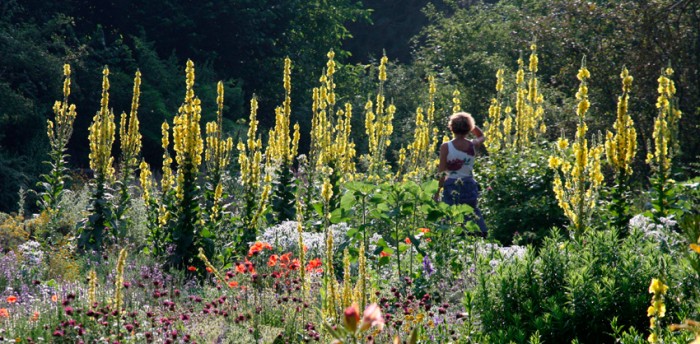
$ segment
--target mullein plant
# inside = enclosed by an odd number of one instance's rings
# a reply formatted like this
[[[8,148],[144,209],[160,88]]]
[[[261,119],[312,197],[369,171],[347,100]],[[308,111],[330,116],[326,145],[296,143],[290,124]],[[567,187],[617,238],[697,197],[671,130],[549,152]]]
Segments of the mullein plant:
[[[653,189],[652,202],[654,209],[653,215],[656,221],[669,215],[670,203],[670,197],[669,190],[673,182],[671,178],[672,162],[678,151],[677,133],[681,112],[677,106],[676,91],[674,82],[671,78],[673,71],[670,67],[663,69],[659,78],[658,95],[656,106],[658,110],[658,114],[654,122],[653,141],[653,149],[649,146],[646,161],[651,167],[653,174],[651,180]]]
[[[213,249],[213,233],[203,233],[204,219],[201,212],[202,192],[198,182],[204,149],[204,141],[202,137],[200,124],[201,116],[201,100],[195,96],[194,90],[195,74],[194,63],[188,59],[186,69],[186,92],[184,100],[173,120],[173,147],[175,154],[176,171],[174,175],[175,202],[171,207],[172,214],[167,224],[167,234],[171,239],[174,249],[169,255],[167,261],[168,266],[182,268],[195,262],[195,258],[199,247],[203,247],[206,253],[210,256]]]
[[[537,46],[533,43],[530,48],[531,52],[529,59],[527,78],[527,82],[525,79],[525,71],[524,62],[521,57],[518,61],[519,68],[516,74],[516,86],[517,84],[516,99],[515,136],[513,142],[514,147],[520,149],[527,147],[538,132],[542,133],[546,132],[546,126],[544,123],[543,95],[539,92],[538,85],[538,80],[536,75],[539,61],[537,53]]]
[[[387,79],[386,65],[389,59],[384,55],[380,60],[379,71],[378,75],[379,85],[376,99],[374,103],[369,99],[365,105],[365,131],[368,136],[368,143],[369,153],[363,156],[367,164],[367,180],[371,182],[379,182],[385,175],[388,168],[385,156],[386,151],[391,143],[390,137],[393,132],[393,126],[392,122],[396,109],[393,104],[386,106],[386,101],[384,91],[384,86]]]
[[[325,264],[326,268],[324,272],[323,285],[324,289],[323,298],[323,306],[322,311],[324,319],[330,319],[333,321],[338,321],[339,301],[340,296],[338,293],[339,289],[339,285],[334,272],[334,251],[333,234],[330,228],[330,212],[329,208],[331,199],[333,195],[332,185],[327,177],[323,182],[321,194],[324,204],[323,221],[326,237],[326,251]]]
[[[637,136],[633,121],[628,112],[629,92],[630,94],[633,78],[625,67],[620,74],[622,81],[622,95],[618,97],[616,121],[613,126],[615,132],[606,131],[605,154],[608,164],[613,168],[615,181],[612,191],[612,201],[611,208],[614,218],[614,225],[622,230],[624,230],[631,217],[628,211],[627,201],[628,197],[630,179],[633,173],[632,164],[637,152]]]
[[[223,138],[223,119],[224,97],[224,87],[223,82],[219,81],[217,85],[217,121],[206,123],[205,156],[206,175],[205,182],[204,195],[205,207],[202,208],[205,212],[207,231],[211,233],[220,233],[223,227],[224,213],[227,207],[225,203],[224,185],[228,177],[227,168],[230,163],[233,146],[233,138]]]
[[[336,110],[336,99],[334,77],[336,68],[335,53],[331,50],[327,55],[328,59],[325,70],[320,79],[320,86],[313,89],[311,141],[311,166],[316,168],[306,177],[309,181],[328,177],[333,188],[333,197],[330,204],[333,209],[337,208],[340,195],[340,183],[353,180],[356,170],[354,159],[356,155],[355,145],[351,138],[352,105],[346,102],[343,107]],[[304,199],[307,206],[311,201],[313,188],[308,188]],[[316,171],[320,172],[316,176]]]
[[[100,109],[94,117],[89,129],[90,167],[94,173],[94,178],[91,183],[91,194],[88,217],[82,221],[82,227],[79,235],[78,244],[79,249],[84,250],[88,249],[97,250],[101,249],[106,235],[114,234],[115,224],[114,210],[111,202],[113,197],[111,187],[114,176],[113,158],[111,152],[115,136],[114,112],[109,108],[109,69],[105,66],[103,73],[101,104]]]
[[[64,80],[63,87],[63,100],[54,102],[53,111],[55,116],[53,121],[50,119],[47,120],[47,133],[50,145],[49,160],[47,163],[51,166],[50,172],[41,176],[42,181],[37,184],[42,191],[39,194],[39,199],[38,204],[41,210],[49,212],[53,219],[59,210],[58,206],[59,202],[64,192],[65,184],[68,178],[66,164],[67,154],[65,154],[67,144],[73,132],[73,125],[76,115],[76,106],[69,103],[68,98],[70,94],[71,76],[71,70],[70,65],[66,64],[63,67]]]
[[[163,153],[162,177],[160,185],[160,200],[156,197],[149,167],[144,161],[140,165],[141,173],[140,178],[144,198],[147,204],[150,231],[149,236],[152,252],[157,255],[167,256],[167,267],[181,268],[201,261],[195,259],[199,248],[203,248],[209,256],[213,250],[214,233],[205,227],[206,220],[203,212],[208,211],[210,216],[214,211],[219,215],[218,201],[206,210],[201,210],[205,202],[203,189],[199,184],[200,167],[203,163],[204,145],[200,124],[201,116],[201,101],[194,94],[195,71],[193,62],[188,60],[186,66],[186,91],[184,100],[173,120],[172,131],[172,146],[175,153],[175,160],[170,153],[170,126],[165,122],[161,125]],[[209,124],[209,145],[205,163],[210,164],[209,168],[218,168],[218,172],[223,173],[233,142],[219,138],[219,124]],[[222,190],[217,179],[217,183],[213,190],[212,201],[218,197],[217,189]],[[223,99],[221,84],[219,88],[219,109],[221,112]],[[165,250],[171,244],[173,250]],[[175,171],[171,168],[174,162],[176,167]]]
[[[587,129],[585,117],[590,105],[588,98],[588,80],[591,74],[585,66],[585,56],[577,76],[580,82],[576,98],[579,102],[576,111],[578,121],[575,139],[570,150],[568,140],[562,137],[558,141],[556,145],[556,153],[549,158],[549,167],[555,170],[555,175],[553,183],[553,189],[559,205],[563,210],[565,215],[569,220],[575,237],[578,238],[589,225],[590,218],[596,208],[596,201],[600,187],[603,181],[603,176],[601,172],[601,156],[604,148],[600,145],[589,145],[586,135]]]
[[[173,161],[169,151],[169,125],[165,121],[161,126],[161,142],[163,151],[162,177],[159,190],[155,187],[150,167],[143,159],[139,165],[140,173],[139,178],[142,191],[142,197],[147,209],[147,226],[149,230],[148,237],[149,246],[149,251],[156,256],[164,256],[167,243],[170,239],[166,234],[166,225],[168,224],[172,214],[172,207],[175,197],[173,188],[174,180],[171,167]]]
[[[262,214],[266,211],[271,188],[270,184],[271,176],[267,173],[263,176],[264,170],[263,162],[262,141],[257,133],[258,122],[257,117],[258,103],[255,97],[250,102],[251,106],[249,118],[249,127],[247,133],[247,139],[245,143],[239,142],[237,146],[239,152],[238,161],[240,168],[240,183],[243,189],[243,205],[241,211],[241,215],[242,225],[240,233],[236,239],[238,252],[244,252],[247,248],[249,242],[255,241],[257,231]]]
[[[116,233],[119,238],[125,238],[127,229],[131,223],[126,215],[131,200],[130,189],[130,185],[133,179],[133,174],[138,167],[141,148],[141,135],[139,131],[139,120],[137,115],[138,111],[140,95],[141,75],[140,71],[136,71],[134,79],[133,94],[130,112],[128,116],[124,113],[121,114],[120,119],[119,136],[121,152],[120,167],[121,167],[120,178],[115,185],[118,190],[118,199],[115,208],[115,217]]]
[[[273,183],[274,187],[270,197],[271,206],[277,222],[294,219],[296,209],[293,205],[295,200],[295,186],[292,168],[297,155],[300,136],[300,125],[295,123],[293,135],[290,129],[291,105],[291,72],[292,66],[290,58],[285,58],[284,62],[283,85],[285,92],[285,98],[282,106],[275,109],[275,127],[269,131],[268,153],[266,157],[273,169],[275,177]]]
[[[507,143],[506,139],[509,135],[503,131],[504,124],[503,113],[504,81],[504,69],[499,69],[496,73],[496,97],[491,99],[491,100],[488,112],[488,121],[484,124],[485,129],[484,134],[486,138],[484,144],[490,153],[496,153],[506,147]]]
[[[659,343],[661,338],[661,320],[665,317],[666,311],[666,306],[664,300],[666,292],[667,294],[668,286],[658,279],[653,278],[649,288],[649,293],[653,295],[652,297],[651,304],[647,310],[647,315],[650,319],[650,334],[647,339],[650,344]]]
[[[435,95],[437,90],[436,83],[434,76],[429,76],[428,81],[429,86],[428,95],[428,103],[426,111],[421,107],[416,108],[416,117],[413,142],[409,144],[407,148],[400,148],[399,155],[397,173],[403,173],[403,180],[411,179],[420,182],[424,181],[428,178],[432,177],[432,172],[437,166],[437,161],[435,153],[435,149],[438,143],[438,130],[435,124]]]

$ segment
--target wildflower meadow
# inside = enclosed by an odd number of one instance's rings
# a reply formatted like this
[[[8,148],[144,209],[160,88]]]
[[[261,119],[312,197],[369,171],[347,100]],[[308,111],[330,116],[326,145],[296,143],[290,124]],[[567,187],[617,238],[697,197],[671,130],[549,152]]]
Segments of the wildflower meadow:
[[[519,56],[478,77],[485,86],[478,95],[436,69],[414,76],[385,54],[364,64],[347,64],[340,45],[328,50],[313,72],[303,51],[280,58],[278,64],[260,65],[256,72],[274,77],[274,96],[249,94],[237,109],[231,99],[243,99],[227,80],[212,81],[212,60],[186,59],[168,76],[178,78],[178,97],[155,97],[147,70],[134,65],[127,76],[107,63],[87,74],[79,64],[56,64],[63,83],[50,96],[54,100],[39,143],[47,149],[37,184],[19,186],[17,207],[0,214],[0,343],[28,343],[700,343],[700,179],[697,161],[687,162],[692,153],[684,124],[699,113],[682,107],[684,78],[670,59],[650,77],[634,75],[635,65],[615,65],[615,75],[600,75],[595,56],[572,50],[575,60],[561,68],[569,74],[558,79],[546,73],[554,41],[530,39],[519,44]],[[479,206],[489,230],[484,237],[477,225],[475,210],[467,204],[447,205],[441,192],[439,148],[453,138],[446,119],[478,102],[486,111],[474,116],[486,139],[476,150],[474,177],[479,185]],[[91,109],[78,107],[73,99],[93,86],[100,92]],[[656,92],[643,100],[635,85],[652,81]],[[151,101],[174,110],[163,119],[154,118]],[[596,119],[602,108],[614,110],[605,124]],[[558,82],[572,95],[566,99],[553,89]],[[296,80],[297,72],[317,76],[310,82]],[[650,111],[647,126],[640,125],[640,111]],[[71,149],[71,142],[85,142],[84,150]],[[600,89],[602,79],[616,81]]]

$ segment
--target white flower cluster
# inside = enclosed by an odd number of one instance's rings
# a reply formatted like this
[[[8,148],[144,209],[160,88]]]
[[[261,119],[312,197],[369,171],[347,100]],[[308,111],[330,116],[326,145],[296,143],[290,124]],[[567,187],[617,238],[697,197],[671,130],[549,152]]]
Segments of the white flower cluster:
[[[37,267],[41,265],[44,257],[44,253],[41,249],[40,243],[33,241],[28,241],[18,246],[18,251],[23,259],[26,265],[30,267]]]
[[[673,232],[673,229],[678,223],[671,217],[660,219],[661,224],[654,223],[653,220],[641,214],[639,214],[630,219],[629,226],[630,231],[641,231],[645,237],[652,239],[656,241],[666,242],[673,245],[679,240],[677,233]]]
[[[527,247],[523,246],[514,245],[506,247],[497,244],[481,242],[483,243],[475,243],[473,248],[479,256],[489,259],[489,263],[493,268],[505,261],[510,261],[523,258],[527,251]]]

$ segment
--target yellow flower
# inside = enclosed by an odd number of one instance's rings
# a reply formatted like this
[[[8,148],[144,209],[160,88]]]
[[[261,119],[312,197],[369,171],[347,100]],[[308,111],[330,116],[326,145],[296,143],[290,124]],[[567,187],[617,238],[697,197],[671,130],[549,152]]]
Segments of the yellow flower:
[[[658,341],[658,339],[655,333],[651,333],[648,338],[649,343],[657,343]]]
[[[694,243],[693,243],[691,244],[690,245],[690,249],[694,251],[699,254],[700,254],[700,245],[698,245]]]
[[[549,165],[550,168],[555,169],[559,166],[560,162],[559,158],[554,156],[550,156],[548,161]]]
[[[560,137],[557,142],[557,147],[561,150],[563,150],[567,148],[569,144],[568,140],[566,138]]]
[[[649,287],[649,293],[652,293],[656,295],[662,294],[661,295],[667,294],[666,293],[669,287],[659,280],[660,279],[653,278],[651,283]]]

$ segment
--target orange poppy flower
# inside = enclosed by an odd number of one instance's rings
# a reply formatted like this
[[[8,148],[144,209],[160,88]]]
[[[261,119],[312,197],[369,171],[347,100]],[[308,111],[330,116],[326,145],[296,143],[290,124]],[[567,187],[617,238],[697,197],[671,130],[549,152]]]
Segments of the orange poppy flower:
[[[392,254],[382,251],[381,251],[379,255],[381,256],[379,257],[388,257]]]
[[[39,317],[40,313],[37,311],[36,310],[33,314],[33,315],[30,320],[33,321],[37,321]]]
[[[51,301],[53,302],[57,302],[58,298],[57,295],[52,295],[51,297]]]
[[[9,318],[9,313],[8,309],[4,308],[0,308],[0,318]]]
[[[427,228],[419,228],[419,231],[425,234],[426,233],[430,232],[431,231]]]
[[[229,287],[232,288],[237,287],[239,285],[237,281],[230,281],[228,284]]]
[[[269,258],[267,265],[271,267],[274,267],[277,263],[278,256],[273,254]]]
[[[9,303],[15,303],[17,301],[17,297],[15,296],[11,296],[7,297],[6,301]]]
[[[193,272],[197,271],[197,268],[194,266],[188,266],[187,270],[191,272]]]
[[[405,241],[406,244],[411,244],[411,242],[410,238],[406,237],[404,241]]]
[[[214,270],[210,267],[206,267],[206,271],[209,273],[212,273],[213,271]]]
[[[322,263],[321,259],[320,258],[316,258],[311,260],[310,260],[306,267],[306,271],[312,272],[313,271],[318,272],[322,272],[323,270],[321,269]]]
[[[292,253],[291,252],[281,255],[280,258],[281,262],[286,265],[290,263]]]
[[[236,271],[239,273],[244,273],[246,272],[246,268],[244,264],[237,264],[236,267]]]

